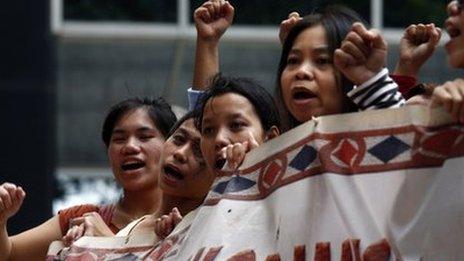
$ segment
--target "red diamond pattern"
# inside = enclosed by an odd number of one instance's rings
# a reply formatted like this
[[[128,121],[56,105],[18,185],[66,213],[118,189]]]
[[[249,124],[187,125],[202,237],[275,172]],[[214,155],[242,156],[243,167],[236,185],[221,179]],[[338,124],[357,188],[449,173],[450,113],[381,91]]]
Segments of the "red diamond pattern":
[[[341,145],[337,151],[335,151],[333,155],[335,156],[341,161],[347,165],[351,167],[354,156],[355,157],[358,152],[358,151],[347,139],[343,140]]]
[[[282,166],[276,163],[277,162],[272,162],[268,167],[266,171],[263,176],[263,182],[269,186],[272,186],[274,183],[277,177],[277,176],[281,170]]]

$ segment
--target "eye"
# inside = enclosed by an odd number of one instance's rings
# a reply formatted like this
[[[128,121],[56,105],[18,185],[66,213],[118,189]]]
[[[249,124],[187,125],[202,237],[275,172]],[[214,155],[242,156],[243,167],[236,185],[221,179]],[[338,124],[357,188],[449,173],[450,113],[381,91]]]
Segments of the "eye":
[[[204,126],[201,131],[202,136],[209,136],[213,134],[214,130],[212,127],[208,126]]]
[[[141,134],[139,137],[140,140],[142,141],[146,141],[150,140],[155,137],[153,134]]]
[[[186,141],[186,137],[185,139],[184,135],[178,134],[174,134],[172,137],[173,143],[176,145],[181,145],[185,143]]]
[[[193,142],[192,146],[192,150],[194,155],[197,159],[199,159],[203,160],[203,157],[201,151],[199,142]]]
[[[330,64],[332,63],[331,59],[327,56],[321,56],[316,59],[316,64],[319,65],[325,65]]]
[[[114,136],[111,138],[111,142],[118,144],[123,143],[126,139],[125,137],[119,136]]]
[[[234,131],[242,130],[241,129],[241,128],[246,126],[248,125],[244,122],[240,121],[233,121],[229,126],[230,129]]]
[[[287,59],[287,64],[290,65],[297,64],[299,61],[298,57],[294,55],[289,55]]]

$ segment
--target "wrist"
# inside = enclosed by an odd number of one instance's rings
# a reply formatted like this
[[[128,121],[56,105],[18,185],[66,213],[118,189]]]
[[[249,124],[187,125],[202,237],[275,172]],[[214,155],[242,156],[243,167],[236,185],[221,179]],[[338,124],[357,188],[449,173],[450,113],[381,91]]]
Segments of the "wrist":
[[[354,84],[359,86],[366,82],[370,79],[371,79],[381,71],[379,69],[379,72],[374,72],[370,71],[357,75],[359,76],[355,79],[353,81]]]
[[[398,75],[414,77],[415,78],[417,78],[418,72],[417,66],[414,65],[412,61],[401,61],[397,63],[394,72],[394,74]]]
[[[211,36],[202,36],[198,34],[197,37],[197,44],[199,44],[207,46],[218,46],[221,37]]]

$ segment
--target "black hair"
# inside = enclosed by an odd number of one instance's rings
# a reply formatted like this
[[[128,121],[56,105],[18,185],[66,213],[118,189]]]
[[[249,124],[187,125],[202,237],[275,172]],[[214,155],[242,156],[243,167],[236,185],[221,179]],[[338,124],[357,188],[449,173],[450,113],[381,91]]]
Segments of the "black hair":
[[[177,119],[170,106],[162,97],[155,99],[144,97],[133,97],[119,102],[111,107],[104,121],[102,129],[102,138],[107,148],[109,146],[113,130],[118,120],[127,113],[140,108],[144,109],[156,127],[165,138]]]
[[[236,93],[246,98],[253,106],[265,131],[269,131],[272,126],[276,126],[280,132],[281,126],[280,119],[278,111],[272,95],[268,92],[259,84],[255,81],[251,79],[242,77],[227,77],[217,74],[214,78],[209,88],[200,98],[199,102],[197,104],[196,109],[195,126],[201,131],[202,122],[205,105],[210,98],[228,93]]]
[[[166,137],[167,138],[168,138],[186,121],[193,118],[197,115],[197,112],[194,110],[188,112],[179,119],[177,121],[172,127]]]
[[[325,7],[322,11],[317,10],[311,14],[302,18],[290,31],[283,45],[279,64],[277,72],[275,96],[279,106],[281,117],[285,122],[285,126],[286,130],[294,127],[300,124],[290,113],[286,108],[282,96],[281,76],[287,65],[288,56],[293,46],[294,42],[301,32],[307,29],[321,24],[325,30],[328,43],[328,50],[332,61],[335,50],[340,47],[343,40],[350,31],[353,23],[360,22],[367,26],[369,25],[361,16],[351,9],[342,6],[334,5]],[[344,94],[346,94],[353,89],[354,84],[341,74],[339,81],[340,86]],[[349,98],[345,96],[344,112],[349,112],[356,111],[357,107]]]

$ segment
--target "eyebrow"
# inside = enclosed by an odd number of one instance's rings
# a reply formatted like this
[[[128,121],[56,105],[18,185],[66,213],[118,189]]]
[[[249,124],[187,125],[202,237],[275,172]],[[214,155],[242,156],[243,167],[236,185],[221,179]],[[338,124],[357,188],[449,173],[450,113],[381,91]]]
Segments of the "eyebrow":
[[[136,132],[145,132],[152,131],[156,132],[157,131],[153,128],[149,127],[141,127],[136,129]],[[119,128],[115,128],[112,132],[112,134],[124,134],[128,132],[124,129]]]
[[[310,49],[313,51],[311,52],[322,53],[329,52],[329,47],[326,45],[321,45],[323,46],[317,46],[317,47]],[[300,49],[292,48],[290,51],[290,53],[301,52],[301,50]]]

